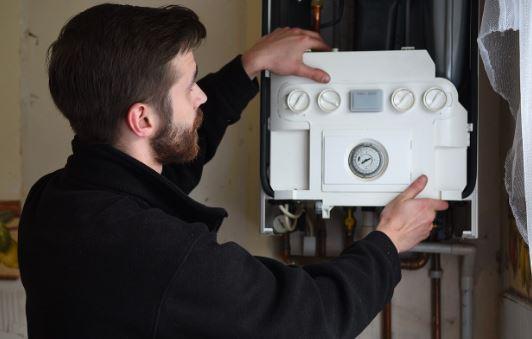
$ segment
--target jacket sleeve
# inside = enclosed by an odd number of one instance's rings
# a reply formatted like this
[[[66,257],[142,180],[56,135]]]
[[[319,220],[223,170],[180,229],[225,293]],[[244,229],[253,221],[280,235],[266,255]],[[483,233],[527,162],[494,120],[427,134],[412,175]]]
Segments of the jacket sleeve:
[[[254,257],[234,243],[217,244],[214,233],[200,237],[170,284],[161,307],[158,338],[170,338],[178,333],[180,338],[352,338],[362,331],[390,299],[394,289],[401,277],[399,258],[395,247],[384,233],[375,231],[346,250],[338,257],[328,262],[302,267],[287,266],[272,259]]]
[[[241,56],[238,56],[217,72],[209,74],[197,82],[207,96],[207,101],[201,108],[204,114],[204,121],[198,132],[200,151],[197,158],[193,162],[185,164],[170,164],[164,166],[162,174],[175,183],[187,194],[198,184],[202,174],[203,167],[214,155],[224,135],[226,128],[240,119],[241,113],[250,101],[258,92],[258,83],[256,79],[250,80],[242,65]]]

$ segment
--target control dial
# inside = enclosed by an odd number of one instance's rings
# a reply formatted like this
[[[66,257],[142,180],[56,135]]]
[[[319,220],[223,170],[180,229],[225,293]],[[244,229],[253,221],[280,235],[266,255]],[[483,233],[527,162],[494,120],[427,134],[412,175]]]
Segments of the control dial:
[[[319,108],[325,112],[331,112],[335,110],[340,107],[341,101],[341,97],[339,93],[334,90],[330,89],[326,89],[321,92],[318,97],[317,101]]]
[[[352,149],[349,155],[349,167],[356,176],[366,179],[373,179],[381,175],[385,171],[388,164],[388,156],[384,147],[379,143],[375,141],[367,141],[359,144]]]
[[[286,101],[288,108],[292,111],[296,113],[300,113],[304,111],[309,107],[310,103],[310,98],[309,94],[304,91],[300,90],[292,90],[287,96]]]
[[[447,105],[447,99],[448,101],[447,95],[442,89],[437,87],[429,88],[425,93],[423,97],[423,104],[429,111],[434,112],[439,111]]]
[[[405,88],[399,88],[394,91],[391,97],[391,104],[397,111],[401,112],[405,112],[411,108],[412,108],[415,103],[415,97],[414,93],[410,90]]]

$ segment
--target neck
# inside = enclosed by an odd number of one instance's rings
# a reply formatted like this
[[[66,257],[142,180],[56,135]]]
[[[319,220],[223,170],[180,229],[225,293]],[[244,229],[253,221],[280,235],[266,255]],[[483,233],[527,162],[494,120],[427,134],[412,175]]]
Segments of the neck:
[[[117,149],[125,153],[148,166],[161,175],[162,171],[162,164],[156,160],[153,155],[153,151],[148,141],[144,139],[122,138],[113,145]]]

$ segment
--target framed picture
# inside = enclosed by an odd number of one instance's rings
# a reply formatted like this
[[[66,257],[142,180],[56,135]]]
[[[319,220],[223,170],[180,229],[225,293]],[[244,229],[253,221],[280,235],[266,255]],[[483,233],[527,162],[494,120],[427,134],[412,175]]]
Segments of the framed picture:
[[[21,207],[20,201],[0,201],[0,279],[9,280],[19,279],[20,275],[17,252],[18,246],[18,229],[20,217]]]

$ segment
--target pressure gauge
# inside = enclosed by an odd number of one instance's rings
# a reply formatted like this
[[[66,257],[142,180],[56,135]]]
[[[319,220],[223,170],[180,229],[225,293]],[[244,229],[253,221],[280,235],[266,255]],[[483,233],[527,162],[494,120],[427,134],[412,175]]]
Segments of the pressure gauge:
[[[292,111],[296,113],[299,113],[304,111],[309,107],[310,103],[310,98],[309,94],[304,91],[300,90],[292,90],[288,95],[286,101],[288,108]]]
[[[319,108],[325,112],[331,112],[335,110],[340,106],[341,102],[341,97],[339,93],[334,90],[330,89],[326,89],[321,92],[318,97],[317,101]]]
[[[405,112],[411,108],[412,108],[415,103],[415,97],[414,93],[410,90],[405,88],[399,88],[394,91],[391,97],[391,104],[397,111],[401,112]]]
[[[424,105],[429,111],[434,112],[438,111],[445,107],[447,103],[447,95],[442,89],[437,87],[434,87],[429,89],[424,93],[423,100]]]
[[[384,147],[379,143],[375,141],[366,141],[355,146],[351,151],[349,155],[349,167],[356,176],[366,179],[373,179],[378,177],[385,171],[388,164],[388,156]]]

